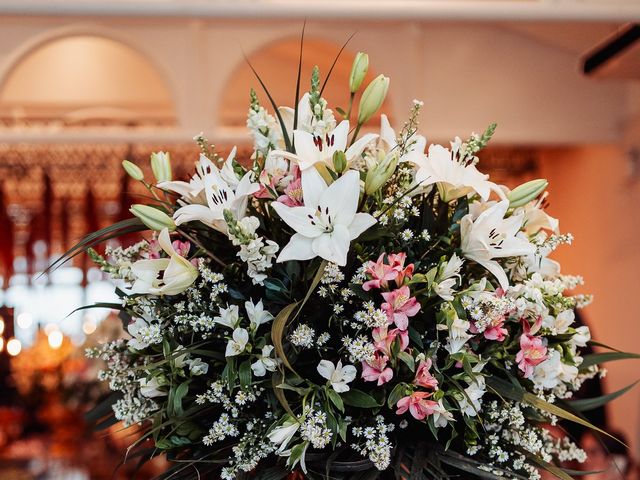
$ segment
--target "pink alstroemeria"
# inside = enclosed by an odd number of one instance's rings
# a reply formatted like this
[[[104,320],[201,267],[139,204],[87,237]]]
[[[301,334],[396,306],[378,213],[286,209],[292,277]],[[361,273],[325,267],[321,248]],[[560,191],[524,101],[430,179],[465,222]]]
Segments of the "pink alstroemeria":
[[[294,207],[303,206],[303,195],[301,178],[298,177],[291,181],[284,191],[284,194],[278,197],[277,201],[286,205],[290,207]]]
[[[524,378],[529,378],[533,373],[535,367],[547,359],[547,349],[544,338],[533,336],[540,328],[543,319],[539,317],[532,328],[528,322],[523,319],[523,333],[520,339],[520,346],[521,350],[516,354],[516,360],[520,369],[523,373]]]
[[[413,275],[414,268],[414,264],[410,264],[405,267],[404,264],[406,260],[407,255],[403,252],[396,254],[389,254],[388,257],[389,263],[396,272],[396,277],[395,281],[398,286],[402,286],[405,279],[411,279]]]
[[[428,392],[415,392],[408,396],[404,397],[397,402],[397,409],[396,414],[401,415],[403,414],[408,410],[415,419],[421,420],[433,414],[438,406],[437,402],[428,399],[432,394]]]
[[[264,199],[273,199],[276,191],[276,186],[279,179],[274,176],[270,176],[264,169],[259,176],[259,188],[253,195],[254,197]]]
[[[366,381],[377,381],[377,385],[380,386],[391,380],[393,376],[393,370],[386,365],[389,359],[389,357],[376,351],[374,359],[368,362],[363,360],[362,365],[362,378]]]
[[[191,247],[190,242],[186,241],[183,242],[179,240],[176,240],[172,242],[173,249],[174,248],[178,254],[179,255],[183,257],[187,257],[189,253]]]
[[[438,381],[430,374],[429,370],[432,365],[432,359],[427,359],[420,362],[417,369],[415,378],[413,383],[416,385],[424,387],[424,388],[437,389],[438,385]]]
[[[404,331],[397,328],[389,331],[387,326],[386,326],[373,329],[372,334],[374,341],[375,348],[386,355],[391,355],[391,346],[398,337],[401,351],[408,349],[409,341],[408,333],[405,329]]]
[[[393,280],[397,277],[397,270],[390,265],[384,262],[384,258],[385,254],[383,252],[375,262],[369,261],[366,268],[365,273],[371,277],[371,279],[363,284],[363,290],[368,291],[374,288],[379,289],[388,287],[388,281]]]
[[[390,292],[384,292],[382,295],[386,302],[381,305],[381,309],[386,313],[390,324],[393,323],[401,330],[407,330],[408,326],[408,318],[417,314],[420,310],[421,306],[415,297],[411,297],[409,287],[405,286]]]

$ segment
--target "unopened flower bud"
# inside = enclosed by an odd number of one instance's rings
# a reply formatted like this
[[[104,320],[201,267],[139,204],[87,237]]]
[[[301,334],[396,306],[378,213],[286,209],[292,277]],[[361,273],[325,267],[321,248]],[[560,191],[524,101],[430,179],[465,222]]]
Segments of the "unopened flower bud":
[[[141,204],[135,204],[130,208],[130,212],[143,222],[149,229],[156,231],[160,231],[166,227],[169,231],[174,231],[176,227],[175,223],[171,217],[157,208]]]
[[[389,179],[395,171],[398,161],[396,153],[393,153],[388,155],[375,165],[368,169],[365,179],[365,192],[367,195],[371,195],[380,189]]]
[[[172,180],[172,174],[170,158],[170,154],[166,152],[151,153],[151,167],[154,175],[158,183],[170,181]]]
[[[520,185],[511,191],[507,196],[510,208],[516,208],[524,205],[538,197],[544,191],[548,185],[548,181],[545,179],[536,179]]]
[[[389,78],[381,74],[372,81],[365,89],[360,100],[358,118],[358,124],[363,124],[369,120],[380,108],[386,97],[389,85]]]
[[[336,151],[333,155],[333,164],[334,168],[337,173],[342,173],[346,169],[347,165],[347,161],[345,153],[342,151]]]
[[[369,58],[367,54],[362,52],[358,52],[355,57],[353,62],[349,81],[350,91],[351,93],[355,93],[360,87],[365,77],[368,70]]]
[[[127,174],[132,178],[137,181],[141,181],[144,179],[144,175],[141,169],[137,165],[127,160],[122,161],[122,166]]]

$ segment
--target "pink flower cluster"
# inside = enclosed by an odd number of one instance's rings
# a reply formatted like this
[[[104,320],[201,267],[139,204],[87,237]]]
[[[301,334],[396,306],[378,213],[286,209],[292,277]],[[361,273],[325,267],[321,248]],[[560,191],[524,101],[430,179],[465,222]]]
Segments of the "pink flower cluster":
[[[388,254],[383,254],[375,261],[368,262],[365,272],[370,279],[363,284],[364,291],[376,289],[385,290],[380,293],[384,301],[380,307],[387,317],[387,325],[373,329],[372,334],[376,351],[373,360],[362,363],[362,378],[366,381],[376,381],[378,386],[385,384],[393,378],[394,371],[388,364],[392,355],[392,345],[398,339],[399,351],[406,351],[409,345],[408,327],[410,318],[418,314],[421,308],[420,303],[411,294],[410,288],[405,283],[413,277],[414,264],[406,264],[406,253]],[[415,386],[425,388],[431,391],[417,391],[399,400],[397,404],[397,414],[401,415],[408,411],[418,420],[422,420],[437,411],[438,403],[429,399],[438,386],[438,382],[429,371],[432,365],[431,359],[421,360],[418,365],[413,383]]]
[[[542,318],[538,317],[532,328],[526,319],[522,319],[523,333],[520,339],[520,350],[516,356],[516,361],[525,378],[529,378],[534,373],[534,367],[538,365],[547,359],[547,349],[545,340],[541,337],[536,337],[535,334],[539,330],[542,323]]]
[[[297,165],[292,163],[286,175],[277,172],[273,174],[269,174],[266,169],[262,171],[259,178],[260,188],[254,195],[257,198],[274,199],[290,207],[303,206],[303,197],[300,168]],[[286,184],[282,195],[276,198],[277,192],[277,188],[282,186],[282,182]]]

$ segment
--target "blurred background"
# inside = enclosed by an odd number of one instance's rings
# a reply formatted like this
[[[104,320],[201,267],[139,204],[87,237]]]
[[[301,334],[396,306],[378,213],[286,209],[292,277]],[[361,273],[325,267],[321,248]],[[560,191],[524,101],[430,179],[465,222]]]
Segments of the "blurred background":
[[[382,72],[392,78],[385,109],[396,129],[401,126],[414,98],[425,101],[420,129],[431,141],[440,142],[482,131],[493,120],[499,124],[493,143],[481,157],[481,169],[509,187],[538,176],[550,180],[550,214],[561,219],[561,229],[575,236],[574,245],[555,252],[564,272],[583,275],[586,283],[579,291],[596,296],[581,318],[600,342],[627,351],[640,351],[640,321],[634,301],[640,290],[640,50],[640,0],[504,0],[500,1],[374,0],[75,0],[0,0],[0,479],[109,479],[131,437],[114,427],[110,433],[90,434],[81,415],[104,391],[95,381],[97,366],[84,359],[84,348],[123,334],[109,310],[73,310],[90,302],[115,300],[111,286],[83,256],[52,273],[41,276],[42,269],[85,234],[125,217],[138,192],[119,166],[124,158],[147,167],[150,151],[170,150],[176,176],[187,177],[198,155],[192,137],[201,132],[223,152],[235,145],[248,156],[251,147],[245,127],[250,88],[255,86],[266,105],[244,58],[245,54],[265,80],[278,104],[292,105],[302,22],[308,19],[302,70],[309,73],[315,64],[326,73],[345,40],[355,32],[336,67],[327,90],[330,105],[347,105],[350,64],[357,50],[369,52],[372,77]],[[611,403],[601,421],[627,438],[629,458],[640,458],[640,390],[634,390]],[[601,384],[607,393],[640,379],[637,363],[613,362]],[[122,468],[115,478],[131,478],[131,469]],[[154,465],[138,478],[154,475]]]

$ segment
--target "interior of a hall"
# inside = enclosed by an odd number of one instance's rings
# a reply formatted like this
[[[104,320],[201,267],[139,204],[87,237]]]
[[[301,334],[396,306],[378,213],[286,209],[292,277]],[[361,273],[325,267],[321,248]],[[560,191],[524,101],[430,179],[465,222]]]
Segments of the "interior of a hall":
[[[381,72],[392,77],[386,108],[392,124],[399,128],[415,97],[425,102],[420,127],[430,142],[444,142],[482,130],[493,120],[499,125],[493,143],[481,156],[482,165],[498,182],[513,186],[536,177],[550,180],[549,214],[561,219],[561,230],[575,235],[574,244],[554,253],[566,273],[580,273],[586,282],[578,289],[593,294],[596,301],[584,311],[583,319],[602,343],[638,353],[640,331],[634,299],[640,287],[640,212],[640,41],[585,73],[585,60],[640,19],[638,1],[399,1],[308,2],[149,0],[20,2],[1,0],[0,5],[0,345],[0,478],[112,479],[112,468],[126,447],[129,433],[91,434],[82,420],[83,412],[105,389],[95,381],[96,366],[83,357],[85,347],[125,334],[108,310],[73,311],[86,303],[115,301],[110,282],[83,256],[49,274],[42,271],[83,235],[128,216],[128,205],[143,193],[123,172],[120,161],[127,158],[149,171],[149,152],[170,151],[176,177],[187,177],[199,155],[193,137],[201,132],[224,153],[236,145],[246,156],[252,147],[245,126],[250,87],[261,93],[244,56],[260,73],[278,104],[292,105],[301,27],[307,18],[302,70],[308,73],[315,64],[325,73],[345,41],[353,34],[333,72],[326,96],[336,104],[347,104],[350,64],[357,51],[367,51],[371,60],[370,79]],[[608,427],[625,435],[633,458],[640,459],[640,390],[635,389],[608,405]],[[607,393],[640,379],[636,363],[613,362],[602,385]],[[113,478],[132,478],[128,465]],[[153,474],[153,464],[140,477]]]

